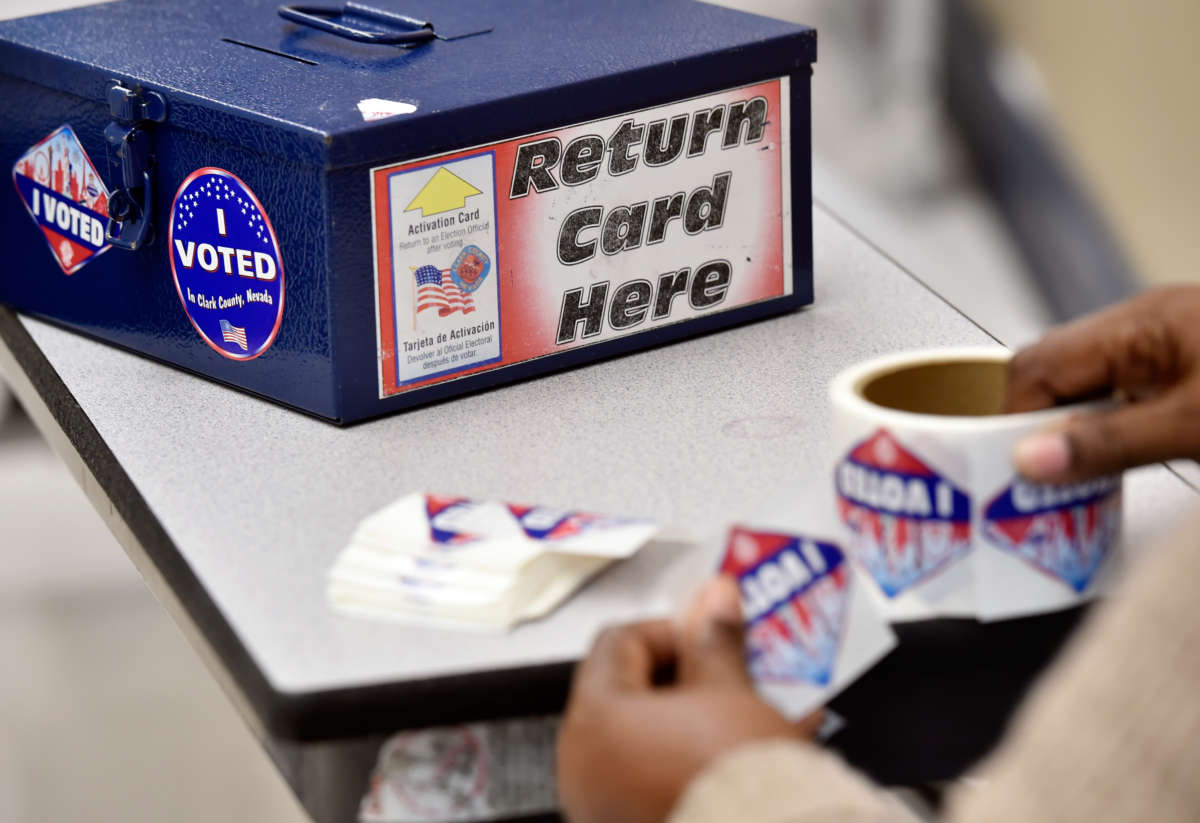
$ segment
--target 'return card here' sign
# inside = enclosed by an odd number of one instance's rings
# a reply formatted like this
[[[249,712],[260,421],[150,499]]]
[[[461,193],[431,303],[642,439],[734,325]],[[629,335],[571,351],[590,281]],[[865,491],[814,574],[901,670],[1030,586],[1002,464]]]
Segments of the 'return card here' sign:
[[[380,397],[662,327],[792,294],[789,81],[786,77],[439,156],[372,169]]]

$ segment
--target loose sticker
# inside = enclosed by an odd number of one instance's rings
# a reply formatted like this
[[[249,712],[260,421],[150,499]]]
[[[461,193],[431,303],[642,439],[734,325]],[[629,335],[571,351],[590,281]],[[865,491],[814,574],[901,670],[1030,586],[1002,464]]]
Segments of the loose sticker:
[[[20,156],[13,168],[14,184],[28,212],[45,236],[53,256],[65,275],[72,275],[112,246],[104,240],[109,192],[71,127],[64,124]]]
[[[384,801],[397,807],[387,820],[410,820],[421,821],[471,819],[471,814],[484,800],[489,782],[490,760],[484,742],[471,726],[443,729],[439,735],[428,731],[403,733],[389,740],[380,756],[382,769],[373,774],[368,800],[363,806],[363,817],[370,819],[383,810]]]
[[[741,592],[749,670],[758,681],[806,681],[817,686],[827,686],[832,680],[846,621],[850,578],[844,555],[836,545],[793,535],[757,532],[735,527],[731,533],[720,571],[737,578]]]
[[[559,723],[556,717],[533,717],[456,727],[442,727],[402,733],[384,742],[358,811],[360,823],[469,823],[475,821],[522,818],[552,813],[556,806],[555,779],[555,744]]]
[[[234,174],[223,169],[208,167],[194,170],[179,187],[172,204],[168,234],[168,242],[174,280],[183,308],[196,331],[213,350],[229,359],[243,361],[254,359],[269,349],[279,332],[284,312],[284,270],[279,244],[267,213],[250,188]]]
[[[865,441],[855,446],[836,468],[836,488],[840,516],[854,535],[851,551],[888,597],[893,597],[929,577],[968,552],[971,544],[970,497],[900,444],[882,428]]]
[[[1078,485],[1052,486],[1033,484],[1018,478],[985,507],[983,532],[994,545],[1017,556],[1078,592],[1086,590],[1120,536],[1122,503],[1119,478],[1105,478]]]
[[[408,102],[376,98],[367,98],[359,101],[357,107],[365,122],[370,122],[398,115],[410,114],[416,111],[418,107],[414,104]]]
[[[792,294],[789,86],[785,77],[683,101],[428,158],[379,167],[370,172],[375,249],[380,397]]]

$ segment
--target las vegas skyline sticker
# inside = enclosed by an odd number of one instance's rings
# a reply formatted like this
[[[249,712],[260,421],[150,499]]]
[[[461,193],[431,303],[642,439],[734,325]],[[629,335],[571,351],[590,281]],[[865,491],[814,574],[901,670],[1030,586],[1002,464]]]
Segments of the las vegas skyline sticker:
[[[110,193],[70,125],[63,125],[48,135],[19,157],[13,167],[13,181],[19,195],[29,214],[46,238],[52,255],[65,275],[72,275],[112,246],[104,239]]]
[[[1107,477],[1072,486],[1046,486],[1033,484],[1017,477],[985,507],[983,533],[997,547],[1012,554],[1078,593],[1083,593],[1090,585],[1120,536],[1122,496],[1119,478]]]
[[[839,515],[854,536],[850,548],[857,561],[869,572],[885,595],[891,599],[932,576],[968,553],[971,547],[971,501],[967,494],[898,442],[886,429],[878,429],[872,436],[854,446],[837,466],[835,482]]]
[[[850,684],[895,646],[895,637],[866,586],[855,581],[861,575],[837,544],[764,524],[752,526],[735,525],[728,534],[718,572],[737,581],[742,605],[748,669],[760,695],[791,719],[803,717]]]
[[[836,545],[795,535],[754,531],[736,526],[731,532],[719,571],[738,580],[746,626],[747,663],[753,677],[760,681],[806,681],[819,688],[831,684],[846,622],[850,578],[843,554]]]
[[[274,343],[282,322],[285,290],[282,258],[278,241],[266,210],[248,186],[234,174],[221,168],[207,167],[194,170],[180,185],[173,200],[168,231],[168,241],[172,272],[179,299],[190,322],[207,345],[222,356],[235,361],[249,361],[263,354]]]

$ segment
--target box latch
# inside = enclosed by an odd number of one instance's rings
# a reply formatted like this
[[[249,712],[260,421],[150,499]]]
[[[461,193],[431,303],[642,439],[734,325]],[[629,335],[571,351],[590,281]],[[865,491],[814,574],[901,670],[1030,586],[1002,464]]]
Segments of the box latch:
[[[162,123],[166,118],[166,101],[160,93],[147,90],[131,90],[117,82],[108,90],[108,100],[113,121],[105,129],[106,142],[114,148],[120,163],[121,180],[108,202],[108,221],[105,232],[106,241],[117,247],[133,251],[152,241],[153,184],[150,123]]]

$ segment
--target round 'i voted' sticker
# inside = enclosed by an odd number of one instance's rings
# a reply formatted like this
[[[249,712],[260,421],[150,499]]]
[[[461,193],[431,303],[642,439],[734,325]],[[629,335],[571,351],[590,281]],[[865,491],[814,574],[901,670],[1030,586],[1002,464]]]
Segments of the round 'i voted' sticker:
[[[245,361],[259,356],[273,344],[281,324],[284,300],[284,272],[278,242],[266,211],[246,184],[230,172],[209,166],[192,172],[181,184],[172,204],[168,237],[175,286],[190,322],[208,345],[224,357]]]

